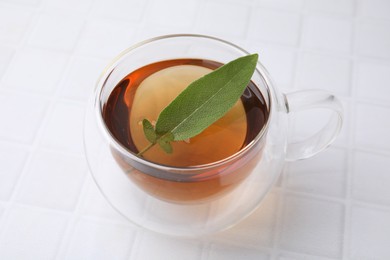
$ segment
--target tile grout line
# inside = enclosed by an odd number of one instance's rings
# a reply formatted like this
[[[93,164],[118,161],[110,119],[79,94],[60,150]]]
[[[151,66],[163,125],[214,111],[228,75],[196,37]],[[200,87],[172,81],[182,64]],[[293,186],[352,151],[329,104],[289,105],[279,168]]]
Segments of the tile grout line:
[[[88,176],[85,176],[83,182],[82,186],[80,190],[79,198],[75,205],[75,207],[69,218],[67,225],[63,233],[63,236],[58,245],[56,255],[54,259],[64,259],[66,255],[68,249],[71,242],[71,239],[77,224],[77,223],[81,217],[82,213],[82,207],[83,207],[87,192],[88,192],[87,188],[89,187]],[[85,173],[88,174],[88,172]]]
[[[276,191],[277,197],[275,215],[276,220],[275,221],[273,229],[272,245],[270,249],[270,259],[272,260],[276,260],[279,258],[280,250],[281,250],[280,243],[281,238],[282,234],[282,224],[284,209],[283,211],[284,205],[284,188],[278,188],[281,189]]]
[[[207,242],[203,242],[202,244],[202,248],[201,253],[200,260],[208,260],[210,257],[211,245],[212,243]]]
[[[286,93],[292,93],[301,89],[298,84],[298,80],[301,61],[300,63],[303,51],[303,41],[305,38],[304,22],[305,22],[307,14],[306,5],[306,0],[302,0],[302,4],[301,8],[298,13],[300,14],[300,18],[299,35],[297,43],[294,47],[294,59],[293,66],[294,66],[290,90]],[[296,132],[296,125],[294,121],[288,115],[288,126],[289,130],[288,132],[287,141],[289,142],[293,136],[294,132]],[[288,170],[289,164],[290,163],[286,162],[285,172],[283,172],[281,187],[285,187],[286,183],[285,183],[288,176]]]
[[[356,0],[353,2],[354,6],[353,15],[352,19],[351,50],[351,63],[349,84],[351,100],[348,103],[349,114],[350,116],[348,124],[349,128],[348,133],[347,164],[345,186],[345,203],[343,225],[342,243],[341,250],[341,255],[342,259],[348,259],[350,251],[350,243],[351,241],[350,232],[352,204],[352,194],[353,172],[354,167],[353,163],[354,151],[353,149],[354,145],[354,138],[355,138],[353,129],[355,129],[355,121],[356,117],[355,110],[356,86],[356,76],[355,78],[357,55],[357,41],[356,37],[358,24],[357,21],[357,15],[358,3]]]
[[[289,260],[300,260],[305,259],[303,260],[309,259],[307,260],[318,259],[318,258],[321,260],[335,260],[340,258],[336,258],[329,256],[314,254],[306,253],[302,252],[290,251],[286,249],[280,249],[280,252],[283,257],[288,257]],[[280,258],[276,258],[272,260],[281,260]],[[290,257],[294,257],[295,258],[290,258]]]

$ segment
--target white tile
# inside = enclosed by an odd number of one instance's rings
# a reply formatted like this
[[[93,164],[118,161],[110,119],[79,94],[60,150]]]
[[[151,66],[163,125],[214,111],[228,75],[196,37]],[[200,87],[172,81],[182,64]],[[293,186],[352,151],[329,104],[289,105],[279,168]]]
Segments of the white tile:
[[[0,167],[0,200],[8,200],[20,175],[25,163],[28,152],[23,149],[17,147],[6,143],[0,143],[0,156],[1,160]]]
[[[210,0],[210,2],[223,2],[228,3],[226,2],[237,3],[246,5],[251,4],[255,1],[253,0]]]
[[[264,65],[274,81],[278,87],[288,88],[292,87],[295,68],[296,66],[296,56],[295,52],[287,49],[277,48],[270,46],[262,45],[256,42],[250,42],[248,50],[255,52],[259,54],[259,61]]]
[[[9,7],[5,6],[1,6],[0,11],[0,42],[5,43],[12,43],[14,44],[20,42],[23,36],[31,21],[32,16],[32,12],[26,9]]]
[[[95,89],[97,80],[100,75],[105,67],[108,63],[108,61],[104,59],[98,59],[83,57],[75,56],[71,61],[66,72],[64,74],[63,80],[61,84],[61,96],[69,98],[74,99],[85,101],[93,94],[93,90]]]
[[[52,49],[65,51],[69,51],[73,49],[79,37],[79,35],[83,25],[83,20],[72,16],[61,15],[52,13],[54,14],[44,14],[40,15],[39,19],[36,24],[30,37],[28,43],[35,46]]]
[[[6,3],[19,4],[22,6],[26,5],[27,6],[32,6],[37,7],[41,4],[42,0],[0,0]]]
[[[12,94],[2,94],[0,97],[0,117],[2,121],[7,123],[2,123],[0,129],[0,138],[5,138],[8,140],[13,140],[28,143],[32,142],[41,124],[47,105],[47,101],[34,97]]]
[[[284,200],[284,204],[282,220],[281,238],[280,242],[283,249],[291,250],[297,252],[332,257],[339,257],[341,253],[343,237],[343,227],[344,209],[342,205],[334,202],[311,199],[307,197],[298,196],[287,193]]]
[[[357,23],[357,31],[356,35],[357,47],[357,53],[361,55],[380,58],[390,58],[390,32],[389,34],[390,22],[388,21],[381,21],[371,20],[369,21],[362,21]]]
[[[121,215],[111,206],[98,188],[96,184],[92,179],[90,173],[88,173],[87,182],[88,182],[88,186],[85,197],[83,201],[82,211],[83,215],[87,216],[91,216],[103,218],[120,221],[128,221]]]
[[[183,239],[166,236],[158,235],[155,233],[147,232],[143,232],[140,238],[137,249],[134,259],[138,260],[142,260],[146,259],[151,260],[160,260],[162,256],[166,259],[175,260],[180,260],[184,259],[189,260],[196,260],[200,259],[202,250],[200,241],[196,240],[188,239]],[[153,246],[151,249],[151,244]]]
[[[31,163],[27,171],[22,180],[20,189],[17,195],[17,201],[27,204],[63,210],[73,210],[78,200],[85,175],[87,170],[86,163],[83,158],[63,155],[52,152],[39,151],[34,154]]]
[[[265,42],[277,43],[291,45],[297,45],[299,37],[300,19],[300,15],[295,13],[267,10],[258,8],[253,10],[249,26],[249,32],[248,39],[261,40]]]
[[[83,135],[84,115],[85,111],[83,106],[63,101],[58,101],[52,109],[50,116],[44,127],[43,134],[41,140],[41,144],[45,147],[75,153],[80,155],[84,153],[83,146]]]
[[[277,259],[280,260],[337,260],[334,258],[323,257],[321,256],[315,255],[310,255],[300,254],[289,252],[284,252],[283,255],[278,257]]]
[[[94,1],[92,0],[49,0],[51,1],[46,1],[45,6],[47,8],[46,11],[49,12],[54,9],[59,11],[63,11],[71,13],[85,13],[90,10],[91,6]]]
[[[357,94],[360,98],[377,99],[377,100],[390,101],[390,64],[385,64],[365,62],[359,62],[357,65],[357,69],[355,75],[356,78]]]
[[[14,49],[9,47],[4,46],[0,46],[0,80],[1,78],[8,66],[14,53]]]
[[[318,155],[308,160],[303,160],[291,163],[288,167],[287,179],[285,183],[286,187],[293,190],[325,195],[343,197],[345,188],[345,174],[347,170],[347,151],[340,149],[331,148],[322,152]]]
[[[297,84],[298,88],[305,89],[303,88],[312,89],[320,89],[330,91],[336,94],[348,97],[350,89],[351,61],[347,59],[314,54],[305,53],[298,59]]]
[[[352,33],[352,23],[350,20],[342,19],[338,19],[331,17],[323,16],[317,15],[319,16],[309,16],[305,17],[303,25],[303,36],[302,45],[307,48],[311,49],[320,50],[324,50],[347,53],[351,51]]]
[[[133,24],[128,24],[121,22],[105,20],[89,20],[76,47],[76,52],[79,54],[86,55],[109,58],[113,58],[121,52],[134,44],[134,37],[136,30]]]
[[[260,6],[261,6],[269,8],[273,8],[277,9],[293,11],[300,11],[303,6],[304,0],[257,0],[254,2]]]
[[[37,259],[54,259],[63,236],[67,223],[67,219],[65,216],[54,213],[41,210],[17,206],[11,208],[5,220],[5,228],[0,241],[0,259],[16,259],[20,260]]]
[[[3,83],[12,87],[17,87],[18,90],[49,94],[54,92],[57,87],[59,80],[66,65],[68,59],[67,55],[54,52],[29,48],[18,51],[12,60],[7,71],[3,77]]]
[[[136,43],[149,39],[165,35],[176,34],[184,29],[186,33],[190,33],[203,34],[205,34],[192,28],[188,28],[182,29],[185,27],[181,28],[180,29],[178,24],[177,27],[171,26],[161,26],[151,23],[145,23],[144,25],[143,23],[134,38]]]
[[[389,245],[390,237],[390,211],[383,211],[360,207],[355,207],[352,211],[351,227],[350,234],[351,242],[349,254],[350,259],[390,259],[390,249]]]
[[[320,12],[337,14],[344,15],[352,15],[354,11],[354,1],[352,0],[311,0],[305,2],[305,7],[308,12]]]
[[[380,149],[385,149],[390,150],[390,137],[389,133],[390,125],[390,108],[371,105],[362,104],[358,104],[356,108],[355,141],[356,145],[360,147],[364,147]]]
[[[208,259],[213,260],[234,260],[238,259],[253,260],[265,260],[269,259],[269,256],[265,253],[261,251],[256,249],[235,247],[230,245],[224,245],[212,244],[209,250],[208,255]]]
[[[147,17],[149,17],[152,19],[147,19],[147,22],[157,26],[171,26],[181,28],[188,28],[192,26],[198,13],[199,1],[195,0],[190,0],[185,2],[178,0],[168,0],[164,1],[153,1],[148,9]]]
[[[365,201],[375,203],[381,203],[390,205],[390,176],[388,170],[390,167],[390,157],[388,156],[373,154],[362,152],[355,152],[353,164],[353,172],[352,193],[354,198]]]
[[[153,229],[156,225],[158,229],[163,230],[159,226],[153,223],[166,223],[164,229],[171,231],[167,227],[170,227],[174,233],[181,234],[191,234],[190,232],[201,234],[207,232],[206,228],[209,223],[213,225],[216,218],[214,218],[215,212],[218,212],[218,208],[221,204],[212,207],[208,204],[195,204],[191,205],[183,204],[183,208],[179,207],[174,207],[169,203],[162,203],[158,200],[142,197],[137,197],[134,199],[140,201],[139,203],[146,206],[132,209],[135,214],[142,216],[146,220],[142,220],[141,225],[145,223]],[[197,232],[196,228],[200,229],[200,232]],[[211,221],[207,221],[210,217]],[[188,226],[188,229],[183,227]],[[226,206],[225,204],[221,207]]]
[[[92,9],[92,12],[91,12],[94,17],[111,19],[112,20],[116,19],[132,21],[137,21],[141,20],[143,15],[145,11],[145,6],[148,1],[138,0],[134,0],[130,1],[126,0],[98,0],[94,2]]]
[[[358,0],[357,5],[357,12],[358,16],[370,18],[380,18],[387,19],[389,18],[390,2],[390,1],[386,0]]]
[[[274,193],[270,193],[265,199],[265,200],[255,212],[232,228],[220,233],[214,235],[214,239],[218,241],[227,241],[243,247],[247,246],[260,247],[272,247],[274,236],[274,230],[276,222],[277,211],[278,203],[278,194]]]
[[[97,260],[114,259],[129,259],[129,257],[134,239],[134,232],[129,226],[102,223],[95,221],[82,219],[77,225],[71,240],[65,259],[93,259]]]
[[[246,36],[247,28],[248,25],[249,9],[245,6],[237,4],[223,3],[219,3],[207,2],[201,7],[197,20],[196,27],[200,33],[207,34],[217,35],[219,37],[226,36],[223,38],[230,37],[242,38]]]

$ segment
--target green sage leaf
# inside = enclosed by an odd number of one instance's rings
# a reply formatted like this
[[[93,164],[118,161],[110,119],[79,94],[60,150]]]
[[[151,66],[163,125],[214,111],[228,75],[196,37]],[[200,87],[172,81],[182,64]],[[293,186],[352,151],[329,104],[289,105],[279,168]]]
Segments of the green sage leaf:
[[[162,135],[168,133],[172,133],[175,141],[184,140],[197,135],[228,112],[239,99],[249,82],[254,72],[258,58],[258,54],[253,54],[239,58],[224,65],[212,72],[193,82],[172,101],[160,114],[156,123],[156,130],[157,135]]]
[[[156,143],[157,139],[157,135],[152,124],[151,123],[148,119],[143,119],[142,123],[143,125],[143,129],[145,136],[149,142],[154,143]]]
[[[193,82],[172,101],[160,114],[157,120],[155,129],[147,119],[143,119],[143,129],[147,140],[152,143],[138,154],[140,156],[152,147],[156,142],[166,153],[172,153],[173,149],[170,142],[184,140],[193,137],[200,133],[227,113],[239,99],[247,86],[255,70],[258,58],[258,54],[252,54],[234,60]]]

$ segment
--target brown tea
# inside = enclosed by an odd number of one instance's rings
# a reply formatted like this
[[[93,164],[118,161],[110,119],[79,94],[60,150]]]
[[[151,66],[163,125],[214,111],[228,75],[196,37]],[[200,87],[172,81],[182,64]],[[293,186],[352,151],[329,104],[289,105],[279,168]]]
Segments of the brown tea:
[[[103,117],[108,128],[114,137],[126,148],[135,153],[147,146],[148,142],[144,135],[142,127],[142,120],[146,118],[153,123],[157,120],[159,113],[187,86],[193,81],[210,72],[221,65],[215,62],[196,59],[178,59],[159,62],[143,67],[127,75],[113,90],[104,108]],[[172,166],[190,166],[206,164],[218,161],[233,155],[252,140],[261,130],[268,116],[268,112],[262,95],[251,82],[241,98],[227,114],[200,134],[188,140],[173,142],[173,154],[167,154],[157,145],[143,155],[145,159],[161,164]]]
[[[115,139],[131,152],[136,153],[146,147],[149,143],[143,133],[142,120],[146,118],[153,123],[157,120],[159,114],[180,92],[192,82],[222,65],[214,61],[198,59],[177,59],[158,62],[140,68],[130,73],[120,81],[111,93],[103,109],[103,118],[110,132]],[[211,163],[222,160],[238,152],[255,138],[267,121],[269,112],[264,98],[253,82],[250,82],[240,99],[228,113],[197,136],[184,141],[172,142],[173,154],[166,154],[157,144],[143,155],[144,159],[163,165],[178,167],[197,166]],[[248,174],[239,172],[230,176],[214,174],[212,178],[205,178],[200,182],[177,182],[156,178],[135,170],[128,176],[148,192],[163,199],[171,201],[185,201],[198,200],[221,192],[244,178]],[[127,169],[126,162],[115,156],[122,168]]]

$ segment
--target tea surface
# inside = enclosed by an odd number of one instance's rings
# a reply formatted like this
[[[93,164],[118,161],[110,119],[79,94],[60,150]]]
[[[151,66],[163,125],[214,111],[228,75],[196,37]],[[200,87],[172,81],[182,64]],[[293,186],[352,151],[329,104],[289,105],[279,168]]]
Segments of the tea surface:
[[[158,62],[143,67],[130,73],[115,87],[103,109],[103,117],[111,133],[123,146],[135,153],[147,146],[149,143],[143,133],[142,120],[146,118],[153,123],[157,120],[159,114],[181,91],[193,81],[210,72],[222,64],[211,61],[196,59],[178,59]],[[250,142],[260,132],[268,117],[268,112],[262,95],[251,81],[241,98],[227,114],[198,135],[185,141],[172,142],[173,154],[167,154],[157,145],[143,155],[145,159],[161,164],[180,167],[207,164],[227,158],[237,152]]]

